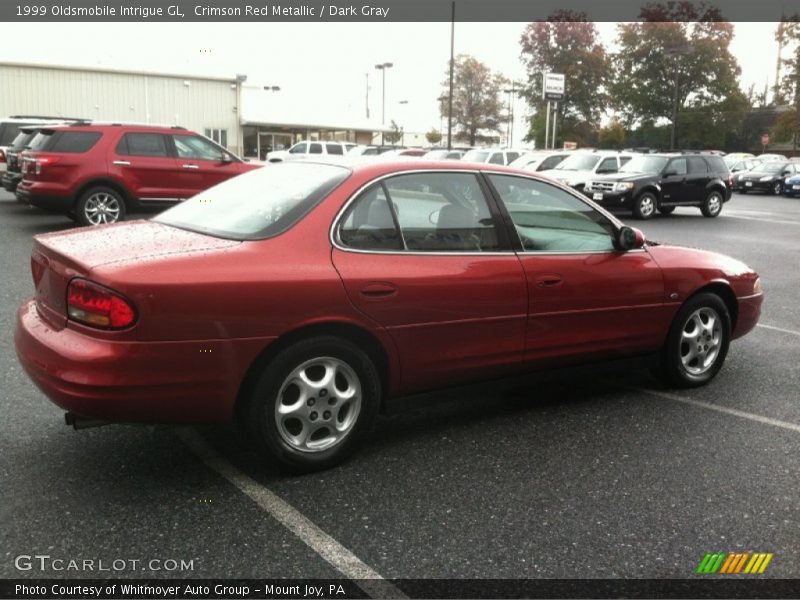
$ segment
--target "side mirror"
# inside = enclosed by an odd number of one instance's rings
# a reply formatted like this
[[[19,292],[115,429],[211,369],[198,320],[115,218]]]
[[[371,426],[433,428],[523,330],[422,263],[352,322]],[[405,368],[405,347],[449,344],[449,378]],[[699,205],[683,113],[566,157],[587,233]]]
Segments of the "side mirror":
[[[664,177],[676,176],[678,173],[675,171],[674,171],[668,170],[670,171],[665,171],[663,174]]]
[[[644,234],[638,229],[627,226],[623,226],[617,231],[616,244],[617,249],[624,251],[641,248],[644,246],[645,240]]]
[[[229,163],[233,161],[233,160],[232,156],[228,153],[224,152],[221,157],[221,162],[225,163]]]

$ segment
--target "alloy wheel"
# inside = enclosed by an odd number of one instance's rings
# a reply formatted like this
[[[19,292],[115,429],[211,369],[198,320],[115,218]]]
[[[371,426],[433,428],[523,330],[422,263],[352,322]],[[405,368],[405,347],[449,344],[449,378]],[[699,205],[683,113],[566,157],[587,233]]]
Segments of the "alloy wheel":
[[[722,337],[722,327],[720,317],[716,311],[708,306],[696,310],[689,315],[682,329],[679,350],[681,363],[686,372],[694,376],[702,375],[712,368],[720,352]]]
[[[119,200],[110,194],[103,192],[96,192],[87,199],[84,206],[84,214],[87,221],[93,225],[98,225],[117,222],[119,219],[121,210]]]

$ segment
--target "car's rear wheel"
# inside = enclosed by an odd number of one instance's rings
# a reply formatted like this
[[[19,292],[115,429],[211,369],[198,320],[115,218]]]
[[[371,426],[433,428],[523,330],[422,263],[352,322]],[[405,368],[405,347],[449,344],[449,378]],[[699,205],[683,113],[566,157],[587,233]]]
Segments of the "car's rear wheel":
[[[679,387],[696,387],[707,383],[716,376],[724,362],[730,342],[731,325],[729,312],[727,307],[720,297],[712,293],[701,293],[687,301],[677,314],[671,326],[667,341],[662,352],[659,374],[667,383]]]
[[[673,213],[676,207],[672,206],[661,206],[657,209],[661,214],[668,215]]]
[[[88,189],[82,194],[78,201],[76,208],[77,221],[81,224],[87,226],[95,226],[120,221],[124,219],[126,211],[125,201],[120,193],[111,188],[99,186]]]
[[[380,379],[373,363],[361,349],[348,341],[334,337],[325,336],[307,339],[287,348],[268,364],[254,387],[246,419],[250,433],[261,450],[275,458],[284,466],[299,471],[310,471],[328,468],[340,462],[349,455],[372,426],[377,416],[381,389]]]
[[[774,195],[781,195],[783,187],[783,186],[782,182],[778,181],[772,185],[772,186],[771,190]]]
[[[655,195],[650,192],[645,192],[636,198],[633,207],[633,214],[637,219],[646,220],[652,218],[654,215],[656,210],[657,202]]]
[[[712,190],[706,197],[701,207],[701,211],[704,217],[713,218],[718,216],[722,210],[723,200],[722,194],[716,190]]]

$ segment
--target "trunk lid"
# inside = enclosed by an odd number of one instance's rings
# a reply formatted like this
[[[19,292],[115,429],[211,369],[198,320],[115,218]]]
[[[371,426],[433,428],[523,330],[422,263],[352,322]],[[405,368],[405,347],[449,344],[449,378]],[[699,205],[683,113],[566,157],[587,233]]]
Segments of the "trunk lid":
[[[64,328],[67,318],[66,296],[68,283],[73,277],[85,277],[91,279],[91,270],[102,265],[152,260],[162,256],[217,250],[237,246],[242,242],[217,238],[202,234],[183,230],[150,221],[133,221],[124,223],[52,233],[35,236],[31,262],[37,306],[42,317],[56,328]]]

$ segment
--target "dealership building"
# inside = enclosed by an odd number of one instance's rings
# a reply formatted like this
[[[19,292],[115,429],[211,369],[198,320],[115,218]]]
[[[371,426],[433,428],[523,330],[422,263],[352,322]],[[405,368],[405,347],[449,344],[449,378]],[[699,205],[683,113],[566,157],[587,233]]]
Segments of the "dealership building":
[[[0,117],[19,115],[80,118],[100,121],[178,125],[203,134],[245,158],[264,158],[267,152],[285,148],[300,140],[337,140],[368,144],[385,128],[378,123],[352,117],[353,107],[325,108],[331,104],[304,100],[318,97],[305,89],[291,94],[276,88],[256,85],[243,74],[228,78],[52,65],[0,62]]]

